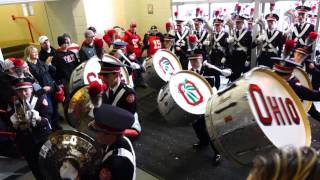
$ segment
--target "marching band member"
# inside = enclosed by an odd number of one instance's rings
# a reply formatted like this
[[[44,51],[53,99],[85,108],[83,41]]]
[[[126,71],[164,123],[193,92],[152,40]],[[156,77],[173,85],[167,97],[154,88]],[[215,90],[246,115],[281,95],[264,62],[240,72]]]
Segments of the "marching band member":
[[[141,37],[137,34],[137,24],[134,22],[133,21],[130,25],[130,29],[125,32],[123,39],[124,42],[128,43],[127,48],[127,53],[130,60],[140,65],[143,63],[143,59],[141,58],[142,54],[142,45],[143,45]],[[134,69],[134,72],[135,76],[134,81],[135,87],[141,87],[146,88],[147,86],[144,81],[142,75],[142,74],[144,71],[143,67],[138,69]]]
[[[250,59],[252,43],[252,37],[251,32],[247,30],[244,26],[244,21],[247,20],[246,16],[244,15],[239,14],[240,10],[239,9],[238,13],[235,18],[236,25],[236,29],[234,31],[233,36],[229,36],[227,40],[228,44],[234,47],[229,58],[227,63],[232,70],[233,73],[230,77],[230,81],[234,81],[240,77],[241,73],[245,72],[245,68],[250,66]]]
[[[106,61],[102,60],[101,64],[102,68],[99,74],[103,77],[102,79],[105,84],[109,87],[105,90],[102,89],[96,90],[98,86],[96,83],[89,86],[89,92],[91,99],[95,102],[98,100],[93,100],[97,96],[101,97],[101,102],[106,104],[110,104],[114,106],[119,107],[128,111],[132,113],[135,118],[135,122],[131,128],[127,130],[126,135],[132,137],[137,137],[141,132],[141,128],[138,117],[137,108],[137,103],[136,94],[134,90],[128,87],[125,83],[121,81],[120,76],[121,69],[119,69],[125,65]]]
[[[226,62],[226,59],[228,55],[228,46],[227,39],[229,36],[228,32],[223,31],[223,25],[224,19],[223,21],[221,14],[220,16],[220,11],[216,11],[215,14],[215,19],[213,20],[214,28],[215,29],[213,29],[207,25],[208,29],[212,29],[210,34],[211,40],[210,39],[211,46],[210,63],[219,67],[223,66]],[[220,86],[220,75],[216,74],[215,77],[215,86],[218,90]]]
[[[176,18],[178,17],[178,12],[175,12],[176,19],[176,23],[175,40],[175,52],[177,56],[178,56],[183,69],[188,69],[188,63],[187,54],[188,46],[187,41],[187,37],[189,34],[189,29],[183,25],[184,20]]]
[[[15,84],[14,88],[16,91],[16,96],[13,103],[14,114],[12,115],[10,119],[13,127],[16,132],[16,141],[22,154],[25,158],[33,174],[37,180],[42,180],[44,179],[40,171],[38,163],[38,158],[40,149],[42,145],[47,139],[48,134],[51,132],[51,127],[48,120],[48,103],[44,96],[37,97],[34,95],[32,86],[33,80],[29,78],[19,78],[15,80]]]
[[[109,104],[104,104],[97,108],[93,109],[94,117],[94,121],[90,122],[88,126],[96,135],[96,139],[99,143],[103,145],[107,145],[102,162],[101,168],[99,172],[99,179],[128,180],[136,180],[136,158],[134,150],[130,140],[123,136],[125,130],[131,127],[135,120],[132,113],[120,108],[113,108]]]
[[[196,35],[198,40],[195,48],[201,50],[203,52],[203,56],[207,56],[207,54],[205,46],[207,46],[210,44],[206,44],[206,40],[208,36],[208,34],[207,30],[203,28],[203,22],[204,22],[203,18],[199,17],[193,19],[195,27],[195,28],[192,33]]]
[[[144,49],[147,49],[147,57],[152,57],[157,51],[158,50],[162,48],[162,43],[163,35],[158,31],[157,26],[153,25],[150,29],[144,36],[143,42],[144,44]]]
[[[265,17],[267,24],[268,27],[266,31],[263,35],[258,36],[257,40],[256,38],[257,44],[262,45],[262,49],[257,61],[259,65],[263,65],[272,68],[273,64],[271,57],[280,57],[284,43],[285,40],[282,32],[276,29],[275,25],[278,20],[279,20],[279,16],[277,14],[273,14],[271,10],[271,13],[267,14]]]
[[[311,9],[311,8],[307,6],[301,5],[302,6],[298,6],[295,8],[298,16],[298,22],[294,25],[293,30],[292,39],[295,40],[296,44],[296,48],[302,47],[306,45],[306,40],[310,32],[313,32],[315,29],[314,25],[306,22],[306,15]]]

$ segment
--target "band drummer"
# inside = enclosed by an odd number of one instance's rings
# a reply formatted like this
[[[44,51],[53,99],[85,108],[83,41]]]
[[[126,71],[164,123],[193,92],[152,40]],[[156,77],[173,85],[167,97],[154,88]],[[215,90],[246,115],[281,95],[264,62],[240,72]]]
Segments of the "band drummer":
[[[121,63],[113,62],[104,59],[100,62],[102,67],[99,74],[102,76],[102,80],[108,88],[104,90],[99,87],[98,88],[99,84],[95,83],[91,83],[89,86],[89,90],[90,98],[94,101],[100,103],[109,104],[127,110],[135,116],[135,122],[131,128],[126,130],[126,136],[131,137],[137,137],[141,132],[141,127],[138,119],[137,106],[136,94],[134,90],[130,88],[123,82],[122,82],[120,77],[121,73],[121,67],[124,67],[125,65]],[[98,101],[97,99],[98,96]]]

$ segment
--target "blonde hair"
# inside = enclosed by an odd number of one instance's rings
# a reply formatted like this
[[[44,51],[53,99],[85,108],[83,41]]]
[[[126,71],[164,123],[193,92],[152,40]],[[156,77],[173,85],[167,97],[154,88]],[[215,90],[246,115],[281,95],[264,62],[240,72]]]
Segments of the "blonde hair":
[[[250,172],[248,179],[259,180],[307,180],[320,179],[320,159],[317,151],[310,147],[306,147],[298,148],[289,147],[281,150],[278,150],[267,155],[261,156],[257,156],[254,161],[254,165]]]
[[[32,51],[32,50],[37,49],[38,50],[35,46],[31,45],[27,47],[26,47],[24,51],[24,60],[28,62],[30,62],[30,55]]]

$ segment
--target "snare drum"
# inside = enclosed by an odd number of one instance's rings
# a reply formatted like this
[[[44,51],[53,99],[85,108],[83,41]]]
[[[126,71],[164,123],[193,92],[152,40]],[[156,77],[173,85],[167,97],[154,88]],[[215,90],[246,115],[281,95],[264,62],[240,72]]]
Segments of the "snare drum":
[[[211,140],[219,151],[227,158],[242,165],[246,165],[251,164],[253,159],[256,155],[266,153],[273,149],[283,147],[287,145],[292,145],[297,147],[310,146],[311,142],[311,134],[310,125],[305,111],[301,102],[290,86],[277,75],[270,70],[262,68],[255,68],[247,73],[241,78],[226,88],[220,91],[208,101],[205,116],[207,129]]]
[[[182,67],[178,58],[171,52],[169,50],[161,49],[156,52],[153,57],[146,60],[145,67],[146,71],[143,75],[144,81],[152,88],[159,90],[170,78],[172,74],[182,70]]]
[[[313,89],[312,84],[307,74],[303,69],[299,68],[295,68],[293,72],[294,76],[298,79],[301,84],[302,85],[310,89]],[[306,112],[308,112],[310,109],[312,105],[312,101],[309,101],[303,100],[303,105]]]
[[[167,122],[174,124],[185,124],[193,121],[199,118],[199,116],[204,114],[207,101],[213,93],[213,91],[209,83],[202,77],[196,73],[189,71],[184,70],[179,72],[172,76],[168,84],[163,87],[160,91],[157,99],[158,107],[160,112]]]
[[[100,59],[96,57],[92,57],[87,61],[82,63],[73,70],[69,83],[69,93],[72,93],[74,90],[79,88],[85,85],[88,85],[90,82],[97,81],[95,80],[100,81],[98,75],[99,71],[100,73],[101,67],[99,61]]]

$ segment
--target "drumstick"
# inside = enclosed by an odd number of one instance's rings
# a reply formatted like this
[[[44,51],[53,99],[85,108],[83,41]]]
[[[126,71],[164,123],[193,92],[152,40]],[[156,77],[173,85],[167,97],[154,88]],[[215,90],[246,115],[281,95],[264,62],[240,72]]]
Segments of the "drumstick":
[[[220,72],[221,74],[222,72],[222,70],[214,65],[208,63],[204,63],[204,65],[212,69],[214,69]]]
[[[118,49],[116,52],[123,57],[126,62],[127,62],[131,65],[132,64],[130,60],[123,54],[122,50]]]

